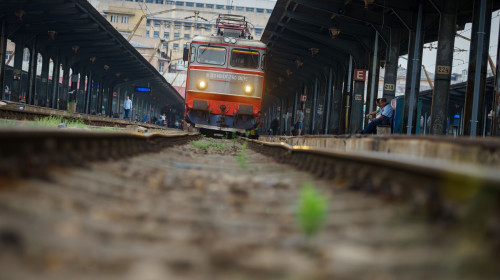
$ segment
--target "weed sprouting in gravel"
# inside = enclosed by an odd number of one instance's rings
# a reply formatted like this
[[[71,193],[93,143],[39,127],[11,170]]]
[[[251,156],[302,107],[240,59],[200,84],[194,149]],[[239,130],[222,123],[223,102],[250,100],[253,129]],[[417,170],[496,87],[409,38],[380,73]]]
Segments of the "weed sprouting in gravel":
[[[192,146],[193,146],[200,149],[207,150],[215,151],[216,150],[221,151],[227,147],[228,145],[225,143],[219,143],[211,142],[200,140],[196,141],[193,141],[191,142]]]
[[[326,197],[319,191],[316,188],[313,183],[304,183],[301,187],[296,212],[296,216],[298,224],[301,230],[307,237],[311,237],[316,234],[321,227],[324,223],[327,217],[328,211],[328,201]]]
[[[247,154],[246,151],[247,143],[245,140],[245,142],[242,146],[241,151],[237,154],[237,158],[236,159],[238,163],[240,168],[245,169],[249,168],[249,167],[246,161]]]
[[[200,141],[192,141],[191,144],[193,146],[200,149],[204,149],[205,150],[209,148],[211,143],[209,142],[198,140]]]

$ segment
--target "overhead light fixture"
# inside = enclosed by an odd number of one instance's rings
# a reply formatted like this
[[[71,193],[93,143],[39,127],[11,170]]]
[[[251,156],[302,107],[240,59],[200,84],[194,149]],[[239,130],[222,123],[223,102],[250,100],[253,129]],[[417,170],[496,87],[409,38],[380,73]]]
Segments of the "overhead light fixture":
[[[56,36],[57,32],[53,30],[49,30],[48,33],[49,38],[52,40],[54,40],[55,36]]]
[[[299,59],[295,60],[295,62],[298,70],[299,69],[303,66],[303,61]]]
[[[25,14],[25,10],[19,9],[20,10],[16,10],[14,13],[16,17],[19,21],[22,21]]]
[[[105,71],[109,71],[107,70],[111,67],[108,65],[104,65],[103,67]]]
[[[90,59],[89,59],[91,63],[91,64],[95,64],[96,57],[90,57]]]
[[[329,27],[329,32],[332,40],[333,39],[338,39],[336,38],[340,35],[341,31],[339,28],[335,27],[331,27],[330,29]]]
[[[119,72],[115,73],[116,78],[119,78],[121,74],[122,73]]]
[[[72,49],[74,53],[74,54],[78,54],[77,53],[79,49],[79,46],[78,45],[74,45],[73,47],[72,45]]]
[[[364,0],[365,5],[365,9],[367,9],[371,8],[372,4],[373,6],[374,0]]]
[[[289,78],[293,73],[290,69],[287,69],[286,72]]]
[[[279,83],[282,83],[284,80],[284,78],[280,77],[278,77]]]
[[[317,48],[311,48],[309,49],[311,52],[311,54],[313,58],[319,53],[319,49]]]
[[[128,82],[129,80],[129,78],[125,78],[124,81],[124,82]]]
[[[380,66],[381,68],[385,68],[386,60],[380,60]]]

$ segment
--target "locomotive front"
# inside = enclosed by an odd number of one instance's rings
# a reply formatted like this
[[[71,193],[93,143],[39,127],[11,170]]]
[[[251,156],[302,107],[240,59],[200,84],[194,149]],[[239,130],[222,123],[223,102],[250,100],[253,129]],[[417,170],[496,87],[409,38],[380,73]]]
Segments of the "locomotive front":
[[[189,56],[188,76],[186,90],[186,120],[198,128],[223,131],[242,132],[254,128],[258,125],[263,91],[266,47],[262,42],[241,38],[225,36],[199,36],[194,38],[191,44]]]

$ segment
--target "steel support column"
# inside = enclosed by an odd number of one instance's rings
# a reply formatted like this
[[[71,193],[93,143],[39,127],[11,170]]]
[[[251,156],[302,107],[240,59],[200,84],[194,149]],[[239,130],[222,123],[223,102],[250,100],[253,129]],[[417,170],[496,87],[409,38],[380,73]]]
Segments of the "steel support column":
[[[35,36],[32,40],[30,50],[30,55],[28,72],[27,89],[27,93],[26,102],[27,104],[36,105],[35,100],[37,99],[36,92],[36,76],[38,60],[38,54],[36,49],[37,47],[37,37]]]
[[[485,109],[485,84],[487,69],[487,65],[489,46],[489,37],[491,26],[491,18],[492,0],[475,0],[474,5],[472,31],[472,35],[470,49],[468,75],[465,99],[464,135],[470,135],[470,137],[475,137],[483,133],[483,125],[485,125],[482,115]]]
[[[312,114],[311,120],[311,124],[310,133],[313,134],[315,133],[315,125],[316,117],[317,105],[318,87],[318,78],[315,78],[314,87],[313,99],[312,110],[311,114]]]
[[[437,135],[446,135],[446,125],[448,116],[449,100],[450,95],[449,91],[450,87],[452,69],[457,16],[456,15],[456,0],[447,0],[441,14],[437,54],[436,61],[434,86],[431,109],[431,116],[430,133]],[[425,119],[423,123],[427,123]]]
[[[331,106],[332,94],[333,75],[333,71],[332,67],[329,68],[328,85],[327,91],[326,106],[325,120],[324,129],[324,134],[328,134],[329,130],[329,123]]]
[[[53,108],[58,108],[58,102],[59,104],[58,96],[59,86],[60,68],[60,64],[59,57],[57,54],[53,59],[53,64],[52,85],[52,90],[51,95],[52,97],[50,101],[50,107]]]
[[[90,69],[88,74],[87,81],[87,86],[85,96],[84,113],[89,114],[90,114],[90,106],[92,98],[93,84],[93,77],[92,72]]]
[[[340,133],[343,134],[350,133],[349,127],[350,121],[350,112],[352,96],[352,80],[354,67],[353,62],[353,58],[351,54],[349,58],[349,63],[347,75],[345,75],[344,88],[343,100],[341,117],[340,124]]]
[[[112,85],[109,89],[108,97],[107,108],[107,116],[112,117],[113,113],[113,108],[112,104],[113,98],[114,86]]]
[[[281,105],[279,113],[280,123],[280,135],[282,135],[285,130],[286,132],[286,128],[284,126],[285,121],[284,120],[283,115],[285,103],[284,104],[284,99],[282,98],[280,103]]]
[[[342,124],[341,126],[342,114],[342,96],[344,74],[339,71],[336,76],[334,89],[333,91],[332,114],[331,133],[338,134],[343,133],[341,130]]]
[[[420,79],[422,60],[421,60],[423,48],[422,32],[423,12],[423,2],[419,0],[417,20],[415,32],[411,32],[410,45],[410,51],[408,57],[408,68],[405,96],[405,104],[403,118],[403,126],[406,125],[402,131],[406,131],[406,134],[410,135],[416,133],[416,129],[418,98],[420,87]]]
[[[11,96],[11,100],[18,101],[22,101],[22,65],[24,53],[24,41],[20,42],[18,42],[20,41],[16,42],[15,51],[13,74],[12,92]]]
[[[50,58],[48,54],[43,54],[42,59],[41,80],[39,98],[41,100],[41,104],[38,105],[43,106],[49,107],[48,106],[48,100],[49,102],[48,94],[49,90],[48,85],[49,70],[50,64]]]
[[[370,72],[371,76],[370,82],[370,92],[369,107],[365,113],[366,114],[371,112],[375,110],[375,101],[378,96],[378,73],[379,75],[378,68],[379,70],[378,46],[379,36],[377,32],[375,32],[375,38],[373,54],[372,67]]]
[[[84,70],[80,71],[80,78],[77,93],[77,99],[76,97],[77,103],[77,112],[84,112],[85,92],[86,92],[85,88],[86,76],[85,72],[83,71]]]
[[[294,124],[297,116],[298,105],[299,99],[299,93],[300,92],[296,91],[294,96],[294,100],[292,116],[292,124]]]
[[[69,89],[69,77],[70,67],[67,61],[63,64],[63,72],[62,87],[62,91],[60,92],[58,100],[60,100],[58,104],[59,104],[58,109],[67,109],[69,98],[69,93],[68,95]],[[61,103],[66,104],[65,108],[63,107]],[[65,102],[60,102],[63,101]]]
[[[495,82],[493,106],[492,125],[492,130],[491,135],[494,136],[500,136],[500,72],[500,48],[498,48],[497,51],[497,56],[496,73]],[[498,38],[498,44],[500,47],[500,35]]]
[[[7,98],[8,92],[5,92],[5,74],[6,66],[5,61],[6,61],[7,39],[7,22],[5,18],[2,21],[0,29],[0,61],[3,63],[0,63],[0,100],[5,98],[6,100]]]
[[[398,63],[400,51],[400,43],[401,31],[397,29],[391,29],[390,42],[388,58],[385,65],[385,72],[383,92],[383,97],[390,103],[395,96],[397,81]]]

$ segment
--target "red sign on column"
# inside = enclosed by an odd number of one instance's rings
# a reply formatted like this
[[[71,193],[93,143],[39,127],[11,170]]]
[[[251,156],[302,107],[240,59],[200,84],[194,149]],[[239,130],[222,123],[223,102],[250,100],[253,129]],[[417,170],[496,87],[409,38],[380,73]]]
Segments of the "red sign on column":
[[[354,80],[357,81],[366,81],[366,78],[367,70],[363,69],[355,69],[354,72]]]
[[[301,102],[306,102],[307,98],[307,95],[306,94],[302,94],[300,98]]]

